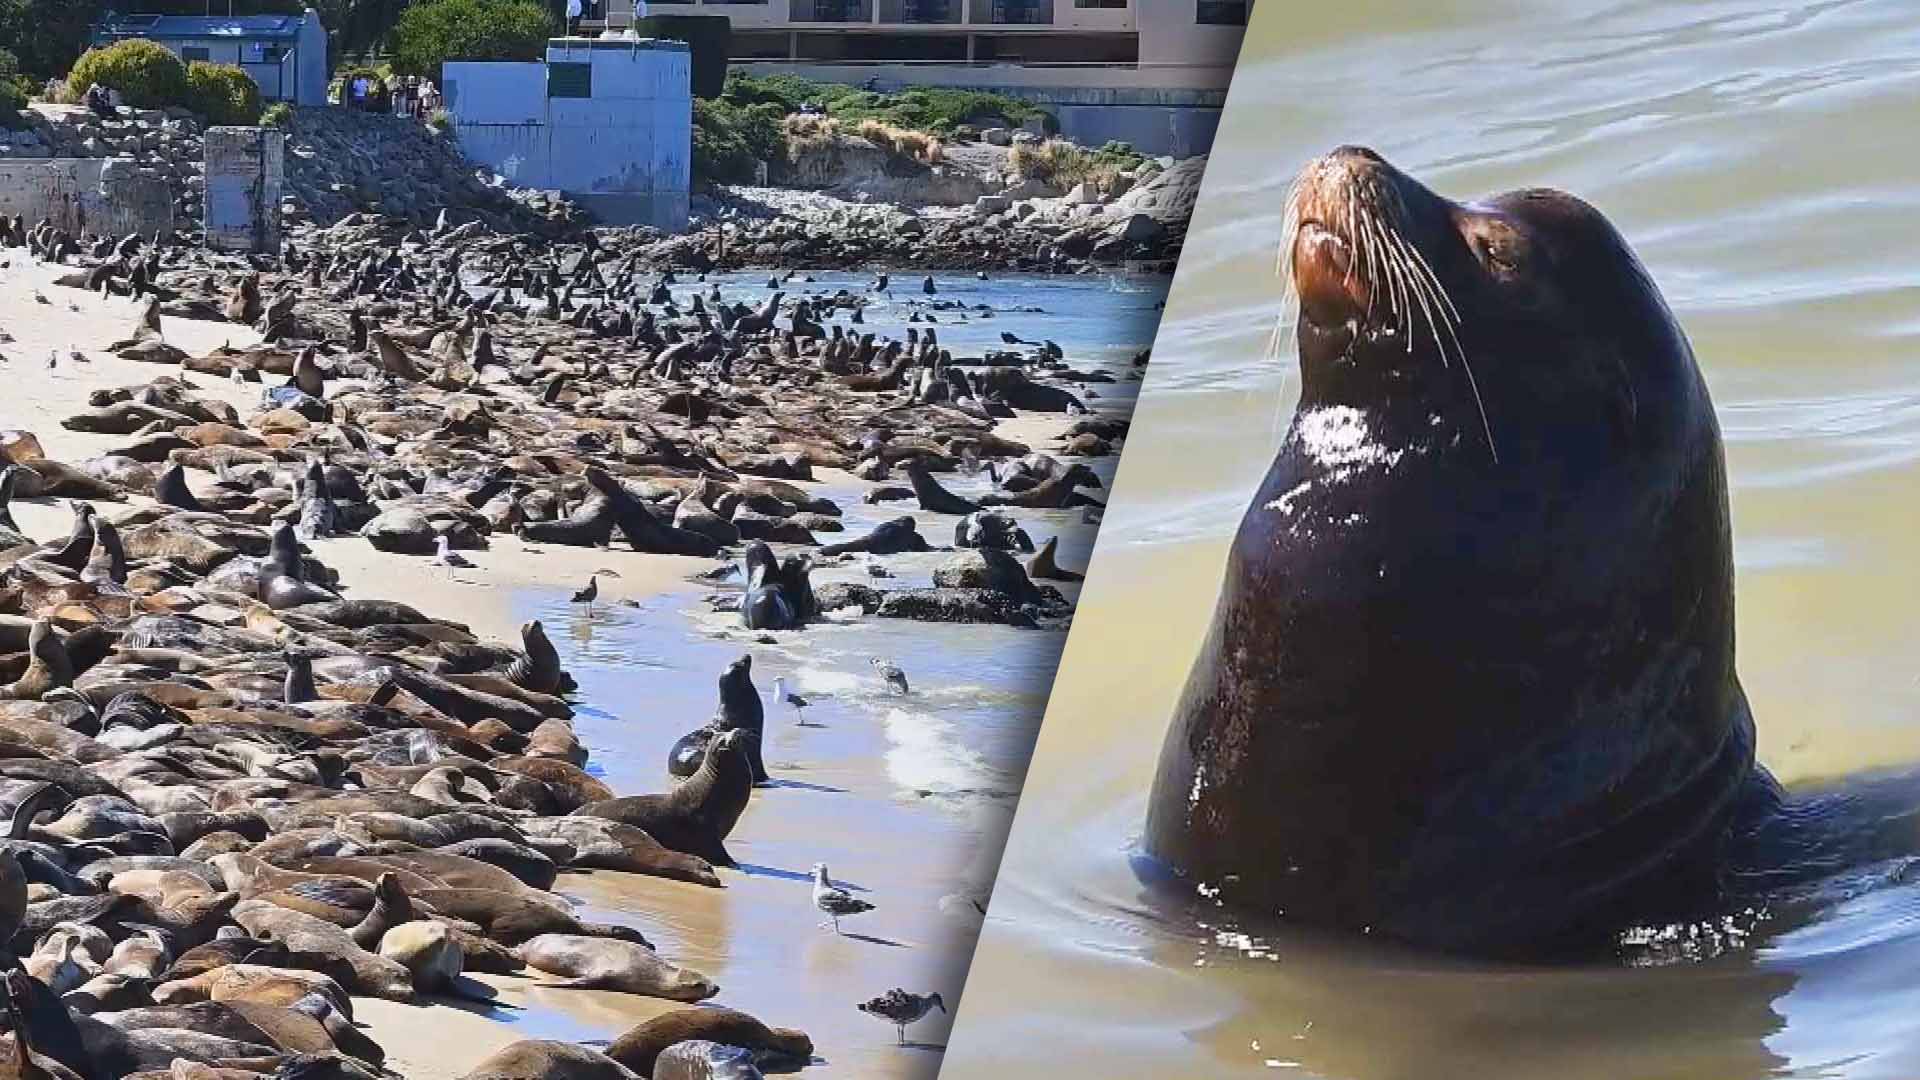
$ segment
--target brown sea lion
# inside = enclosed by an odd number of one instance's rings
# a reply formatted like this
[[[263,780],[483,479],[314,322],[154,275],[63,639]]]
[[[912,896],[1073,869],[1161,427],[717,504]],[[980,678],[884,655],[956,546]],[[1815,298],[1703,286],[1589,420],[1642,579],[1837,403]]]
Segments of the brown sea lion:
[[[638,944],[610,939],[564,934],[542,934],[521,944],[514,951],[528,966],[551,975],[561,976],[564,980],[554,985],[574,988],[611,990],[689,1003],[703,1001],[719,993],[719,986],[702,973],[676,966],[660,958],[654,950]]]
[[[651,1076],[656,1057],[667,1048],[682,1041],[701,1040],[741,1047],[790,1065],[804,1065],[811,1060],[814,1048],[810,1037],[795,1029],[771,1028],[746,1012],[724,1008],[700,1008],[669,1011],[632,1028],[609,1045],[608,1055],[642,1076]]]
[[[574,812],[575,816],[598,817],[639,828],[670,849],[706,859],[715,865],[735,866],[723,843],[750,801],[754,780],[745,744],[754,736],[740,728],[720,733],[709,742],[707,754],[699,770],[669,794],[628,796],[589,804]]]
[[[1733,575],[1725,469],[1715,412],[1685,335],[1626,241],[1595,208],[1563,192],[1524,189],[1464,205],[1441,198],[1370,151],[1347,146],[1308,165],[1296,185],[1285,252],[1297,296],[1301,399],[1282,444],[1235,534],[1213,622],[1164,741],[1144,838],[1151,853],[1232,903],[1448,950],[1526,952],[1600,944],[1629,922],[1667,923],[1715,902],[1735,816],[1774,805],[1779,791],[1754,761],[1754,725],[1734,667]]]

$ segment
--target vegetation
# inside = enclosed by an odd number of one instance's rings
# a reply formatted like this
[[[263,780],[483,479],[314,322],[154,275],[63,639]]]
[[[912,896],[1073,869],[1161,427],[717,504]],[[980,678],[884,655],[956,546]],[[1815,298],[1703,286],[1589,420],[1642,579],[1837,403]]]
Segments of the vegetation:
[[[245,126],[258,123],[262,112],[262,100],[257,84],[238,66],[196,62],[189,65],[187,71],[187,107],[204,118],[211,125]]]
[[[785,153],[784,107],[768,102],[743,105],[728,102],[724,97],[710,101],[697,99],[693,102],[692,173],[696,182],[751,183],[755,181],[758,163],[771,163]]]
[[[260,117],[259,124],[264,127],[286,129],[291,127],[294,114],[291,106],[285,102],[277,102],[265,108]]]
[[[547,8],[530,0],[419,0],[404,11],[389,38],[392,69],[398,74],[424,76],[440,81],[442,63],[458,60],[534,60],[542,57],[547,39],[559,32],[558,22]]]
[[[130,39],[88,51],[76,61],[67,81],[71,94],[82,95],[90,86],[97,85],[119,92],[126,104],[135,108],[150,109],[186,104],[189,100],[187,67],[172,53],[162,46],[148,40]]]
[[[1019,142],[1012,149],[1008,164],[1016,174],[1063,188],[1090,181],[1101,191],[1111,191],[1119,174],[1127,172],[1138,173],[1149,168],[1151,162],[1125,142],[1111,141],[1096,150],[1089,151],[1067,140],[1051,139],[1037,144]]]
[[[782,114],[801,113],[804,106],[814,106],[830,117],[852,125],[868,119],[900,129],[951,137],[962,126],[1016,125],[1044,113],[1032,104],[1005,95],[976,91],[916,87],[887,95],[850,86],[822,83],[791,75],[756,77],[737,72],[730,73],[718,103],[740,108],[766,103],[778,107]]]
[[[28,95],[12,78],[0,78],[0,129],[14,130],[24,125],[24,119],[21,114],[28,104]]]

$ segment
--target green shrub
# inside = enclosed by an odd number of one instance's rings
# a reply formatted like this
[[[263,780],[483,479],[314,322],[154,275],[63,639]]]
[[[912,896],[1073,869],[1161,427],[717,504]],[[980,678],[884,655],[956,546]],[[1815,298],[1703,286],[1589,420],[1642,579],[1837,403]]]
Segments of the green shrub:
[[[935,88],[911,88],[895,93],[881,93],[789,75],[757,77],[735,71],[729,74],[721,101],[740,106],[764,103],[776,105],[785,113],[797,113],[807,104],[819,105],[831,117],[856,124],[864,120],[874,120],[898,128],[951,137],[962,126],[1018,125],[1031,117],[1045,115],[1038,107],[1015,98],[989,92]]]
[[[196,62],[188,66],[188,107],[206,119],[210,125],[249,126],[258,123],[262,109],[262,101],[257,84],[238,66]]]
[[[28,95],[11,79],[0,78],[0,129],[14,130],[24,126],[24,119],[21,114],[28,104]]]
[[[560,32],[558,23],[547,8],[530,0],[422,0],[407,8],[389,38],[391,65],[397,74],[423,76],[440,81],[442,64],[449,61],[531,61],[543,57],[547,40]]]
[[[285,102],[277,102],[268,106],[261,114],[259,124],[264,127],[285,129],[291,127],[294,114],[291,106]]]
[[[128,107],[147,109],[187,104],[189,98],[187,69],[175,55],[156,43],[141,39],[128,39],[106,47],[89,50],[76,61],[67,82],[75,94],[84,94],[88,86],[97,85],[119,92]]]
[[[755,179],[756,163],[773,161],[785,152],[786,135],[783,126],[786,111],[779,105],[766,102],[742,106],[720,99],[709,101],[696,99],[693,103],[692,170],[695,181],[726,183],[750,183]]]

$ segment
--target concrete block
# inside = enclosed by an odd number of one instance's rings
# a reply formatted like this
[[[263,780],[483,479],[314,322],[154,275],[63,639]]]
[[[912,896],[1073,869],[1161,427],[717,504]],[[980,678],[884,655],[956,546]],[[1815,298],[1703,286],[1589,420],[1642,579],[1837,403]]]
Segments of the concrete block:
[[[207,247],[220,251],[275,253],[281,245],[281,210],[285,179],[285,132],[277,129],[250,127],[217,127],[208,130],[204,139],[206,180],[204,224]]]

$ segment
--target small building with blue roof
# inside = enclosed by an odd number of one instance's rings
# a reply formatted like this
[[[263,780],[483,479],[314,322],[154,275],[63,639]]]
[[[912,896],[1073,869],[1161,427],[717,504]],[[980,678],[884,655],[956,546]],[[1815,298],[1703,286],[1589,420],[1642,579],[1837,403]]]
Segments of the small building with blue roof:
[[[301,106],[326,105],[329,74],[327,34],[316,11],[309,7],[303,15],[199,16],[139,14],[123,16],[112,14],[94,27],[93,44],[103,45],[134,38],[151,40],[179,56],[185,62],[200,61],[238,66],[256,81],[265,101],[282,101]]]

